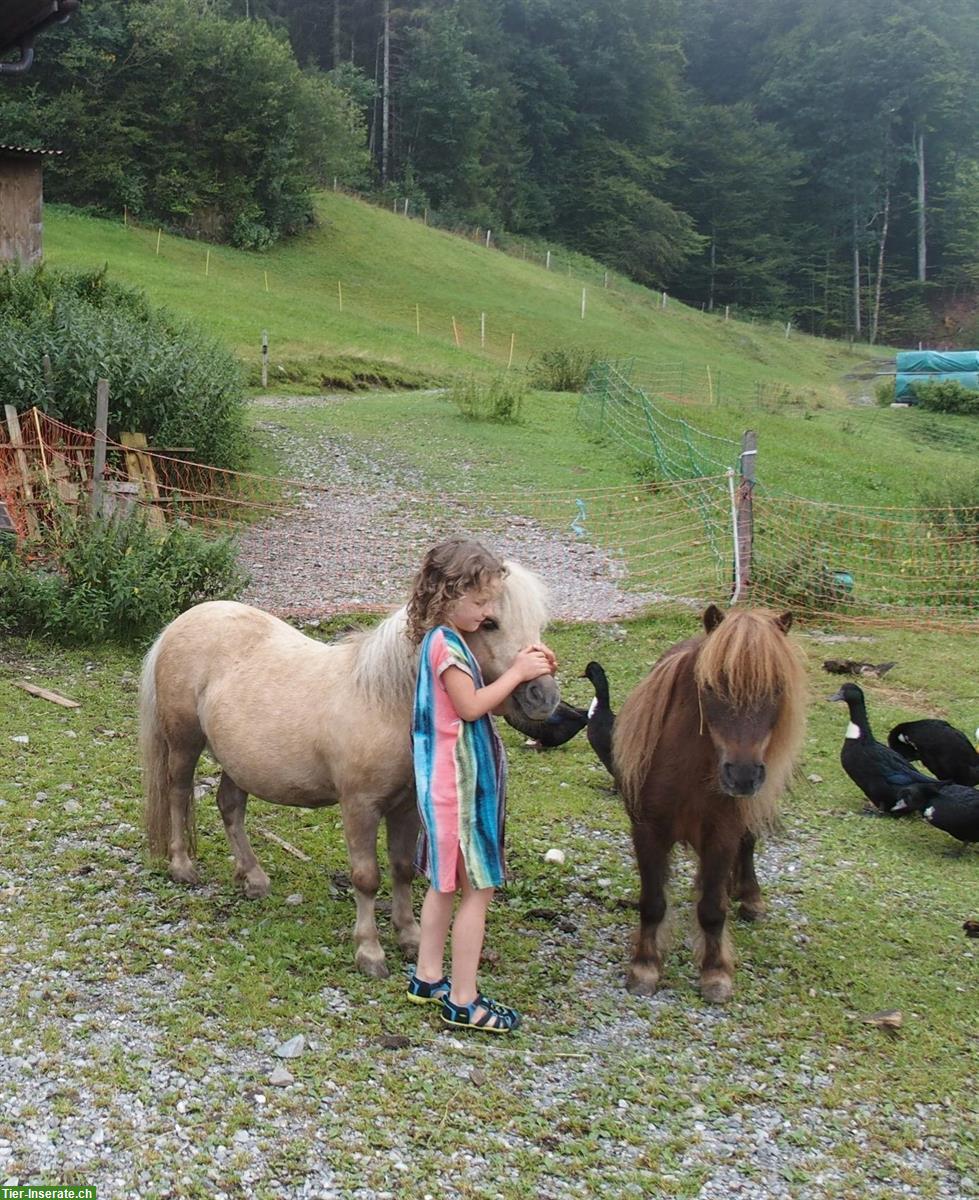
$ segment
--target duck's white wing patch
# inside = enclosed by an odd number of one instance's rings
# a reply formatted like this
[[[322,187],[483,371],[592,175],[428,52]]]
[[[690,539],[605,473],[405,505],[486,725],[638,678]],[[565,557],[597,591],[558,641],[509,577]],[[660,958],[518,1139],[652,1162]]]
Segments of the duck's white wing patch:
[[[845,735],[846,739],[858,739],[862,736],[859,727],[852,721],[848,723]]]
[[[595,712],[598,706],[598,699],[596,696],[591,702],[587,711],[587,716],[590,721]]]

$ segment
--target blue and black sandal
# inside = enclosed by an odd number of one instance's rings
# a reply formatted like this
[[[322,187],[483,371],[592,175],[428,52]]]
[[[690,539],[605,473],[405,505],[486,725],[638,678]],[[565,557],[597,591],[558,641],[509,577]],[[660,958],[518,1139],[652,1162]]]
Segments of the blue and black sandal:
[[[456,1005],[446,996],[442,1003],[441,1020],[447,1025],[493,1033],[507,1033],[515,1030],[520,1026],[521,1017],[518,1011],[478,994],[473,1002],[465,1005]],[[479,1016],[475,1015],[481,1008],[482,1012]]]
[[[435,982],[430,982],[419,979],[417,975],[413,974],[409,981],[407,989],[407,997],[409,1001],[420,1004],[432,1002],[443,1003],[448,997],[450,993],[450,981],[446,976]]]

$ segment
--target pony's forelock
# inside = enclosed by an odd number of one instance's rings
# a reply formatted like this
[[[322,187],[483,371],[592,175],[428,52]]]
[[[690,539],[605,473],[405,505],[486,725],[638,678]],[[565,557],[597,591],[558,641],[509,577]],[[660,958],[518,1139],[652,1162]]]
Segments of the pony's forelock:
[[[701,642],[695,668],[695,677],[699,687],[714,690],[740,708],[753,707],[783,693],[801,665],[798,648],[776,623],[776,614],[763,609],[733,609]]]

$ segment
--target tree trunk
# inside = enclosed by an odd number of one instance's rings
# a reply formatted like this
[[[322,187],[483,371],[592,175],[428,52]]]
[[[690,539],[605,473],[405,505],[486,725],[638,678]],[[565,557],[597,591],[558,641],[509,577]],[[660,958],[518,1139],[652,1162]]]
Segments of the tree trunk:
[[[341,0],[334,0],[332,16],[332,62],[334,70],[339,67],[341,59],[341,13],[340,8],[341,4]]]
[[[710,253],[709,291],[708,306],[708,311],[712,312],[714,308],[715,286],[716,258],[716,242],[713,229],[712,231]]]
[[[878,334],[881,296],[885,254],[885,248],[889,222],[890,190],[888,185],[885,191],[885,200],[879,244],[878,259],[875,286],[873,310],[871,320],[869,338],[870,344],[875,344]]]
[[[861,321],[861,291],[860,268],[859,229],[856,207],[854,204],[852,233],[853,241],[853,294],[854,316],[854,336],[859,339],[862,330]]]
[[[383,69],[382,92],[382,133],[381,156],[381,183],[383,187],[388,181],[390,101],[390,0],[384,0],[383,7]]]
[[[923,283],[926,279],[927,247],[926,236],[926,182],[924,148],[924,133],[919,131],[916,138],[916,151],[918,178],[917,183],[917,234],[918,280]]]

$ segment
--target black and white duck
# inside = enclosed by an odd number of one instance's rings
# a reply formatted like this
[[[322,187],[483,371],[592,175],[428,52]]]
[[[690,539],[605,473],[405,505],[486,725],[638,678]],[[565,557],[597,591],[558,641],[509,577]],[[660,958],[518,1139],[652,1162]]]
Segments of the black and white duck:
[[[586,665],[583,675],[590,680],[595,690],[595,697],[588,708],[586,734],[587,740],[596,754],[610,774],[614,774],[612,766],[612,737],[615,715],[610,705],[609,683],[604,668],[597,661],[591,661]]]
[[[947,833],[962,843],[959,853],[963,853],[971,843],[979,842],[979,791],[966,785],[936,781],[932,789],[932,796],[919,802],[924,817],[929,823]]]
[[[585,728],[588,721],[588,711],[560,700],[552,715],[544,720],[530,720],[515,708],[512,714],[505,714],[505,721],[529,739],[527,747],[539,750],[551,749],[564,744]]]
[[[849,720],[840,756],[841,765],[846,773],[880,812],[896,816],[922,808],[922,802],[932,796],[936,781],[914,769],[902,755],[876,741],[870,728],[863,691],[857,684],[846,683],[829,700],[847,703]]]
[[[920,719],[895,725],[888,734],[888,745],[910,762],[918,760],[939,779],[948,780],[961,785],[979,784],[979,755],[966,734],[945,720],[937,719]]]

